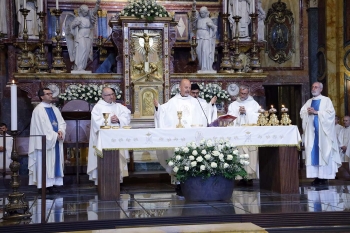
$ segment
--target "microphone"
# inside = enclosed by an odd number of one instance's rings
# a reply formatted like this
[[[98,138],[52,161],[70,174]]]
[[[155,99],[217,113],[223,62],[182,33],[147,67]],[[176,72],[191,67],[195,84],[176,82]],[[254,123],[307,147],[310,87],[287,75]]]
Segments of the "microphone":
[[[204,109],[203,109],[202,105],[201,105],[199,100],[197,96],[196,98],[206,118],[207,122],[207,127],[209,127],[209,122],[206,114],[205,113]]]

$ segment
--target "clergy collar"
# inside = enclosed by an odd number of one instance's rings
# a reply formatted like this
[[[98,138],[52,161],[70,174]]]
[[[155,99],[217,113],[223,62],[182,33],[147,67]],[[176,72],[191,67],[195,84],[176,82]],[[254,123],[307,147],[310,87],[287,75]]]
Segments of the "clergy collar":
[[[50,103],[41,102],[41,105],[43,105],[43,107],[52,107],[52,104]]]
[[[323,96],[321,94],[315,97],[312,97],[313,100],[318,100],[322,98]]]
[[[236,101],[239,102],[251,101],[254,100],[252,96],[250,94],[247,99],[243,100],[240,99],[240,97],[237,97]]]
[[[106,101],[102,99],[98,101],[98,103],[105,106],[109,106],[113,105],[113,102],[111,103],[106,102]]]
[[[182,96],[179,92],[175,97],[181,99],[185,99],[194,98],[190,95],[186,96]]]

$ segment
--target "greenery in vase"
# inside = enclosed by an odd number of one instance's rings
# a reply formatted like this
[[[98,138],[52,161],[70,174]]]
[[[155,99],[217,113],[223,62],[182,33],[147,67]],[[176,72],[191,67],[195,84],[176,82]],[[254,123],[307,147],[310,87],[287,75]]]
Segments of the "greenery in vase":
[[[69,86],[66,91],[58,96],[61,100],[67,101],[79,99],[80,100],[84,100],[90,103],[94,103],[98,102],[101,98],[102,93],[102,89],[107,85],[87,84],[88,85],[82,84],[79,84],[75,85]],[[116,98],[117,100],[121,99],[122,95],[122,91],[120,90],[115,90],[116,92]]]
[[[208,139],[204,139],[199,142],[201,143],[192,142],[183,147],[179,147],[175,148],[174,156],[167,161],[168,165],[172,168],[178,181],[183,182],[191,177],[198,177],[207,178],[213,176],[221,175],[228,179],[235,179],[236,176],[240,176],[243,178],[247,178],[247,173],[243,167],[249,164],[249,154],[240,154],[236,146],[235,146],[226,139],[218,139],[214,140]]]
[[[127,6],[122,10],[120,15],[123,16],[131,16],[136,17],[142,19],[146,19],[152,21],[156,17],[170,17],[170,15],[167,11],[163,6],[157,4],[155,0],[141,0],[137,1],[131,0]]]

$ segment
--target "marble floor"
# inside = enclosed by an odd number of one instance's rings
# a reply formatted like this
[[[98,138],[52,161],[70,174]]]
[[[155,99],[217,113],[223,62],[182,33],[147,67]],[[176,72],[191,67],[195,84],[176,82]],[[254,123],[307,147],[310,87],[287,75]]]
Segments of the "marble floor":
[[[350,215],[350,181],[331,180],[327,186],[314,187],[310,185],[311,180],[300,180],[299,192],[294,194],[282,194],[260,189],[257,179],[252,186],[236,186],[230,200],[217,202],[187,202],[182,196],[177,196],[172,185],[167,182],[141,183],[123,183],[120,199],[115,201],[99,201],[97,194],[97,188],[92,184],[68,185],[60,188],[60,193],[46,196],[45,225],[42,221],[41,212],[42,200],[35,187],[29,186],[21,187],[19,191],[25,193],[32,217],[25,221],[11,222],[0,220],[0,232],[22,232],[38,232],[34,229],[46,229],[39,232],[63,232],[93,229],[113,229],[132,225],[177,224],[228,222],[251,222],[272,232],[287,232],[295,232],[296,227],[302,227],[306,233],[308,227],[323,227],[325,232],[350,232]],[[0,217],[2,217],[8,194],[12,190],[0,180]],[[316,221],[321,218],[325,218],[324,226]],[[309,223],[303,218],[310,218],[315,224]],[[331,226],[338,227],[331,231],[326,231]],[[324,232],[316,230],[311,232]],[[27,228],[22,228],[25,223]],[[303,232],[300,228],[297,232]],[[45,228],[34,228],[40,226]]]

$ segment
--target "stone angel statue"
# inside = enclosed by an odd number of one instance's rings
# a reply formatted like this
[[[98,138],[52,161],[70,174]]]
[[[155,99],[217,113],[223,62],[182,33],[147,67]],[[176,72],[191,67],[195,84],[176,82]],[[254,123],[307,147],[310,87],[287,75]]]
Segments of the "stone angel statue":
[[[66,38],[68,50],[71,62],[75,62],[74,63],[72,70],[78,72],[85,71],[87,64],[89,59],[93,61],[93,31],[94,25],[97,19],[97,12],[99,8],[100,0],[96,0],[96,3],[94,9],[90,10],[87,5],[84,4],[79,7],[78,12],[78,16],[67,17],[65,21],[66,31]]]

